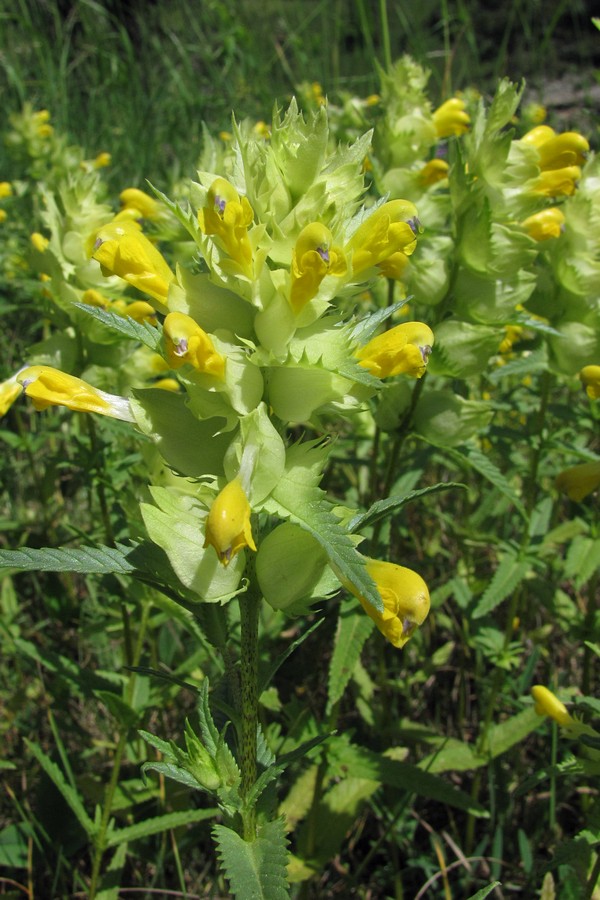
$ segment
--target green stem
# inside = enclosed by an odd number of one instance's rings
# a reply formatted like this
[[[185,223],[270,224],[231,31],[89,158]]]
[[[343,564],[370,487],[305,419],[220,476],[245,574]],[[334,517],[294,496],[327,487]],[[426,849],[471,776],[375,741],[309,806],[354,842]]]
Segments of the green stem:
[[[586,885],[584,895],[584,900],[592,900],[596,886],[600,877],[600,855],[597,855],[595,863],[591,874]]]
[[[383,43],[384,66],[388,71],[391,69],[392,61],[389,25],[387,10],[387,4],[386,0],[380,0],[379,6],[380,10],[381,32]]]
[[[106,851],[106,843],[107,833],[110,822],[114,796],[118,785],[123,758],[128,745],[129,735],[129,729],[125,728],[119,736],[112,764],[111,776],[105,790],[100,823],[94,838],[94,853],[88,900],[93,900],[96,896],[99,886],[103,858]],[[134,651],[133,664],[137,666],[140,660],[150,609],[151,603],[145,601],[136,645]],[[128,705],[132,703],[137,675],[133,671],[129,676],[124,693],[124,700]]]
[[[241,731],[241,750],[240,757],[242,798],[247,798],[256,780],[257,768],[258,691],[258,627],[260,599],[253,576],[249,580],[249,590],[239,596],[241,631],[240,669]],[[242,814],[243,836],[246,841],[253,841],[256,837],[256,810],[254,804],[244,807]]]

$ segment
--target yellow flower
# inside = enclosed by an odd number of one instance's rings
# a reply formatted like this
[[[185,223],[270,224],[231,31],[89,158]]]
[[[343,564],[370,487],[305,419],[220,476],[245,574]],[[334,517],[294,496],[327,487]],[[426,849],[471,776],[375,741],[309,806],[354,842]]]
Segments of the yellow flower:
[[[50,112],[46,109],[42,109],[34,113],[34,118],[39,124],[48,122],[50,118]]]
[[[5,222],[8,217],[8,215],[6,211],[2,209],[0,209],[0,223],[1,223]]]
[[[467,132],[470,124],[470,118],[466,110],[466,104],[457,96],[446,101],[433,112],[433,122],[438,138],[441,139],[451,136],[458,136]]]
[[[151,219],[155,219],[160,216],[162,209],[161,205],[157,200],[146,193],[136,188],[129,188],[122,191],[120,195],[120,201],[123,209],[132,209],[138,211],[142,218]]]
[[[368,559],[366,566],[368,572],[375,582],[383,603],[384,608],[382,612],[378,611],[355,591],[350,584],[345,584],[359,599],[365,611],[373,620],[384,636],[397,648],[402,648],[410,638],[417,627],[423,623],[430,609],[430,599],[427,587],[423,579],[411,569],[390,562]]]
[[[0,182],[0,198],[7,198],[11,196],[13,192],[11,183],[6,181],[2,181],[4,182]]]
[[[565,196],[570,196],[574,194],[576,189],[577,183],[581,177],[581,167],[574,165],[561,168],[542,171],[533,184],[532,189],[534,193],[543,195],[548,197]]]
[[[110,305],[110,301],[103,296],[100,292],[94,289],[88,289],[83,294],[81,299],[84,304],[104,309]]]
[[[542,171],[554,170],[572,166],[578,166],[583,164],[590,149],[588,141],[580,134],[576,132],[566,132],[558,135],[552,128],[543,125],[533,129],[524,136],[522,140],[526,143],[535,146],[538,152],[538,163]]]
[[[102,391],[73,376],[48,366],[39,365],[26,368],[17,375],[17,381],[21,384],[26,395],[32,399],[35,409],[39,411],[54,405],[65,406],[73,411],[93,412],[128,421],[134,421],[128,402],[125,398]]]
[[[418,174],[419,181],[422,185],[427,187],[447,178],[449,170],[449,165],[444,159],[436,158],[427,162],[421,169]]]
[[[98,231],[92,255],[101,265],[103,274],[113,274],[117,275],[144,293],[158,301],[160,311],[166,311],[164,306],[167,296],[170,282],[174,279],[174,275],[163,256],[143,233],[134,221],[127,219],[110,222]]]
[[[600,486],[600,460],[581,464],[567,469],[560,472],[555,481],[557,488],[566,494],[571,499],[579,502]]]
[[[340,248],[332,246],[332,234],[324,225],[315,222],[308,225],[300,232],[292,253],[290,303],[297,314],[316,294],[322,281],[326,275],[345,275],[347,268],[343,252]]]
[[[253,211],[246,197],[240,197],[234,187],[223,178],[217,178],[210,187],[207,198],[209,204],[198,212],[199,225],[204,234],[216,237],[226,252],[238,265],[245,276],[251,279],[253,272],[253,254],[247,228],[252,224],[254,216]]]
[[[0,417],[4,416],[23,390],[22,385],[17,382],[17,376],[13,376],[0,384]]]
[[[207,517],[204,547],[212,546],[216,551],[222,565],[227,566],[233,557],[246,546],[255,551],[256,546],[253,538],[250,519],[251,509],[246,495],[238,479],[234,479],[223,488],[214,501]]]
[[[153,383],[151,387],[174,392],[178,392],[180,388],[179,382],[173,378],[162,378]]]
[[[45,138],[49,137],[53,134],[54,130],[52,126],[48,124],[43,124],[38,127],[37,132],[38,130],[38,136]]]
[[[522,335],[524,330],[522,326],[515,326],[507,325],[505,328],[505,336],[498,348],[500,353],[505,354],[510,352],[514,344],[518,342]]]
[[[217,352],[208,334],[198,325],[194,319],[186,314],[178,312],[172,312],[166,316],[163,327],[167,358],[171,368],[176,369],[189,362],[197,371],[223,379],[225,372],[225,358]]]
[[[30,239],[34,249],[41,253],[45,252],[45,251],[49,244],[49,239],[38,232],[35,232],[30,235]]]
[[[94,160],[93,164],[95,169],[105,168],[111,164],[111,154],[105,151],[98,154]]]
[[[560,725],[563,727],[569,727],[577,724],[575,719],[569,714],[564,704],[546,687],[542,685],[534,685],[531,690],[535,705],[535,710],[538,715],[549,716]]]
[[[590,399],[600,399],[600,365],[587,365],[579,373],[579,377],[582,382],[587,394]]]
[[[559,237],[562,232],[565,219],[564,215],[560,209],[556,207],[552,207],[541,211],[529,217],[521,223],[531,237],[538,241]]]
[[[109,301],[105,307],[109,312],[113,312],[123,317],[130,317],[135,321],[140,323],[147,322],[152,325],[156,325],[156,317],[154,308],[145,301],[136,301],[129,303],[122,299]]]
[[[383,204],[359,226],[344,249],[346,255],[352,254],[352,270],[354,275],[385,262],[394,254],[400,251],[406,255],[410,255],[416,247],[416,236],[419,226],[416,207],[406,200],[393,200]]]
[[[372,339],[355,353],[356,358],[360,361],[360,365],[368,369],[371,374],[379,378],[383,378],[405,373],[419,379],[424,373],[434,341],[433,331],[425,324],[420,322],[406,322],[398,325]]]

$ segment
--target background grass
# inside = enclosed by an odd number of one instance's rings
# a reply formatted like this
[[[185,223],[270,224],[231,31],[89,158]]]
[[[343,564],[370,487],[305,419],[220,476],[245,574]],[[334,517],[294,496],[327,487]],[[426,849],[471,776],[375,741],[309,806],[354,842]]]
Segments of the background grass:
[[[542,5],[536,0],[515,0],[494,10],[473,0],[386,3],[382,0],[224,0],[119,3],[115,2],[30,0],[2,0],[0,7],[0,87],[5,115],[29,100],[35,107],[50,109],[55,126],[93,154],[104,148],[113,152],[112,176],[116,185],[145,178],[173,180],[181,172],[192,172],[200,147],[203,121],[215,132],[229,127],[232,108],[241,116],[268,118],[274,101],[285,103],[301,82],[318,81],[334,100],[344,90],[366,96],[378,88],[375,65],[408,53],[432,69],[432,100],[444,99],[452,90],[473,86],[491,92],[498,77],[527,78],[543,99],[549,82],[574,72],[584,91],[569,95],[577,107],[585,106],[585,89],[594,85],[593,66],[599,62],[599,42],[591,21],[592,3],[586,0],[553,0]]]

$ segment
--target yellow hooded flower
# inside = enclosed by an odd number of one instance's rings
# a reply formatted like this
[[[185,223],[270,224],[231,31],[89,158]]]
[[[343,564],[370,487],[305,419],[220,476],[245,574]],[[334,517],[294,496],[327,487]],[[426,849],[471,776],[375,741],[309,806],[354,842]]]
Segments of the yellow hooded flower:
[[[254,218],[253,210],[245,196],[240,197],[234,187],[223,178],[216,178],[208,192],[208,205],[198,212],[199,225],[204,234],[216,237],[226,252],[238,265],[245,276],[251,279],[253,274],[253,253],[248,233],[248,229]]]
[[[122,397],[106,393],[90,385],[78,378],[48,366],[39,365],[26,368],[17,375],[17,380],[23,388],[26,395],[32,399],[35,409],[39,411],[54,405],[65,406],[73,411],[93,412],[128,421],[134,421],[128,401]]]
[[[433,122],[438,138],[441,139],[451,136],[459,136],[467,132],[470,124],[470,118],[466,111],[466,104],[457,96],[446,101],[433,112]]]
[[[559,237],[562,232],[565,220],[564,215],[560,209],[556,207],[552,207],[541,211],[529,217],[521,223],[531,237],[537,241],[542,241]]]
[[[92,255],[100,264],[104,275],[111,274],[117,275],[144,293],[158,301],[160,311],[166,311],[165,303],[170,283],[175,277],[163,256],[143,233],[135,221],[126,218],[112,221],[98,231]]]
[[[557,488],[566,494],[571,500],[580,501],[600,486],[600,460],[581,464],[567,469],[560,472],[555,481]]]
[[[326,275],[345,275],[347,268],[343,252],[340,248],[332,246],[332,234],[324,225],[314,222],[303,228],[298,237],[292,255],[290,301],[295,313],[299,312],[316,294],[322,281]]]
[[[354,275],[374,266],[379,266],[399,251],[406,255],[410,255],[416,247],[416,236],[419,226],[416,207],[407,200],[393,200],[383,204],[363,222],[352,236],[344,249],[346,255],[352,254],[352,270]]]
[[[186,314],[178,312],[172,312],[166,316],[163,327],[168,362],[173,369],[179,368],[187,363],[193,366],[197,371],[223,379],[225,372],[225,358],[217,352],[208,334],[198,325],[194,319]]]
[[[110,152],[103,151],[96,156],[93,162],[94,169],[99,169],[104,168],[110,166],[112,158]]]
[[[429,326],[420,322],[407,322],[396,326],[372,339],[356,352],[355,356],[363,367],[367,368],[371,374],[379,378],[383,378],[405,373],[419,379],[424,373],[434,341],[434,336]]]
[[[15,375],[1,383],[0,384],[0,417],[4,416],[23,390],[22,385],[17,380],[17,376]]]
[[[397,648],[402,648],[410,638],[417,627],[423,623],[430,609],[430,599],[427,587],[421,576],[410,569],[390,562],[368,559],[366,566],[368,572],[375,582],[383,603],[384,608],[382,612],[378,611],[355,591],[351,585],[346,585],[358,598],[365,611],[373,620],[384,636]]]
[[[7,181],[2,181],[0,184],[0,199],[7,198],[11,196],[13,192],[11,183]]]
[[[538,163],[542,171],[548,171],[573,166],[579,166],[583,164],[590,149],[589,144],[585,137],[576,132],[565,132],[558,135],[551,127],[544,125],[540,125],[529,132],[522,138],[523,142],[535,147],[538,152]]]
[[[49,239],[40,233],[35,232],[30,235],[30,239],[31,243],[35,250],[43,254],[47,248],[49,244]]]
[[[600,365],[587,365],[579,373],[579,377],[585,389],[587,394],[590,399],[600,399]]]
[[[225,567],[237,553],[247,546],[256,552],[256,546],[253,538],[250,519],[251,513],[251,508],[246,495],[238,479],[234,479],[223,488],[214,501],[207,517],[204,547],[213,546],[221,562]]]
[[[159,218],[162,211],[161,205],[156,199],[144,192],[136,188],[129,188],[122,191],[120,195],[120,200],[122,209],[132,209],[138,211],[141,218],[152,219]]]
[[[447,178],[449,171],[449,165],[447,161],[439,158],[434,158],[426,163],[421,169],[418,174],[418,179],[421,184],[426,187],[432,186],[438,182]]]
[[[574,194],[578,183],[581,177],[581,167],[574,165],[561,168],[542,171],[533,183],[532,188],[533,193],[540,194],[547,197],[566,196],[570,196]]]
[[[535,710],[538,715],[547,716],[551,717],[556,722],[563,727],[569,727],[577,724],[575,719],[569,714],[564,704],[546,687],[542,685],[534,685],[531,690],[535,705]]]

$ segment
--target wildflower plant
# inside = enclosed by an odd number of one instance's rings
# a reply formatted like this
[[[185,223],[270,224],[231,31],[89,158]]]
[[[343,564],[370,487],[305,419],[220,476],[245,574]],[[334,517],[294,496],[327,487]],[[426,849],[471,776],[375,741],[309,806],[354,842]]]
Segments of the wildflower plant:
[[[129,396],[108,393],[54,366],[26,365],[5,388],[9,403],[18,384],[39,410],[53,406],[125,420],[152,441],[172,475],[153,484],[141,511],[148,539],[168,560],[166,581],[133,562],[141,546],[105,549],[108,558],[166,591],[193,614],[203,604],[215,604],[228,622],[227,603],[236,597],[240,612],[240,679],[232,753],[225,731],[216,731],[205,683],[198,735],[187,724],[185,751],[147,732],[144,737],[166,760],[145,766],[214,795],[225,821],[214,832],[234,894],[246,861],[253,858],[258,885],[273,877],[270,897],[286,896],[284,821],[274,816],[262,796],[286,765],[328,737],[323,733],[278,761],[266,747],[258,722],[257,630],[262,602],[295,615],[344,587],[359,600],[365,613],[395,647],[402,648],[429,613],[429,592],[423,579],[409,567],[362,555],[355,510],[337,508],[320,487],[336,431],[364,415],[388,378],[420,379],[425,372],[435,339],[432,330],[420,321],[388,327],[402,302],[365,312],[357,298],[374,279],[398,277],[417,246],[420,227],[416,206],[402,199],[374,200],[366,195],[363,165],[371,141],[368,133],[347,146],[331,145],[325,108],[304,118],[294,102],[283,115],[275,111],[270,142],[234,123],[233,141],[222,171],[200,171],[185,204],[126,190],[125,209],[108,222],[105,211],[86,204],[87,216],[69,225],[69,244],[82,254],[81,265],[54,250],[59,296],[65,297],[74,263],[80,286],[69,308],[85,333],[86,321],[121,338],[136,340],[162,359],[176,391],[138,388]],[[160,247],[141,229],[140,214],[153,217],[160,206],[164,222],[178,221],[188,238],[172,251],[165,240]],[[122,315],[95,299],[105,291],[116,294],[125,284],[145,296],[125,306]],[[52,252],[52,240],[36,242],[42,255]],[[150,307],[148,314],[133,315],[142,302]],[[48,216],[57,206],[47,197]]]

